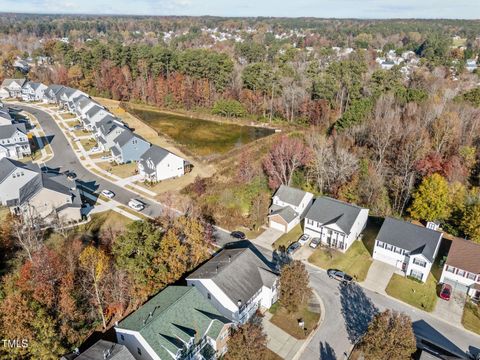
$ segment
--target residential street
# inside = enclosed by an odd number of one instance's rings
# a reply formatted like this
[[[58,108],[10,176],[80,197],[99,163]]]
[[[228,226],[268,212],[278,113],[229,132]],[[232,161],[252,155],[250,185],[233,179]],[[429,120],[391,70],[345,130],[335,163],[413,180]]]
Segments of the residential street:
[[[421,311],[382,295],[356,285],[344,287],[340,287],[337,281],[329,279],[324,271],[308,265],[312,286],[322,298],[326,310],[324,322],[309,344],[300,358],[310,360],[317,359],[345,359],[344,353],[350,352],[353,343],[363,334],[370,319],[377,310],[381,311],[387,308],[407,313],[414,321],[423,320],[464,351],[478,352],[480,348],[480,337],[434,317],[425,312]],[[44,165],[62,171],[71,170],[77,174],[79,183],[97,193],[104,189],[108,189],[116,193],[115,200],[126,205],[131,198],[138,198],[147,205],[143,213],[153,217],[160,215],[164,209],[163,205],[140,196],[101,177],[92,173],[83,167],[55,120],[46,112],[34,107],[16,104],[16,106],[25,110],[36,116],[52,146],[54,157]],[[221,230],[217,229],[215,235],[220,246],[232,241],[230,235]],[[272,254],[270,250],[259,248],[266,257],[271,258]],[[436,338],[440,337],[431,329],[425,330]]]

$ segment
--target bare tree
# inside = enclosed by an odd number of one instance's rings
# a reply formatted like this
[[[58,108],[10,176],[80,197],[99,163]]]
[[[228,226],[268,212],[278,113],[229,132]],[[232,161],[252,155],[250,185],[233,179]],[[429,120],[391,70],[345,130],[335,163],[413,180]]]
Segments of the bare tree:
[[[17,245],[24,249],[30,261],[32,260],[32,254],[40,249],[43,245],[45,226],[43,218],[37,213],[33,207],[28,204],[22,209],[20,214],[15,215],[13,218],[13,225],[12,227],[14,240]]]

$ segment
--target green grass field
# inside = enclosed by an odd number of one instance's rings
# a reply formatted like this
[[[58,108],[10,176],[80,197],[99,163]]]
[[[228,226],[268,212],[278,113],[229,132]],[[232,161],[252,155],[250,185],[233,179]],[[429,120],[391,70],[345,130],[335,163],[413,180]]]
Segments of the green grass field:
[[[278,302],[271,307],[270,312],[274,314],[270,321],[277,326],[297,339],[303,339],[307,338],[309,333],[314,329],[318,322],[320,317],[320,313],[316,313],[309,310],[308,305],[302,306],[296,313],[289,313]],[[305,324],[306,332],[298,326],[298,319],[303,319]]]
[[[387,294],[422,310],[430,312],[434,310],[437,299],[436,287],[437,283],[434,278],[430,273],[425,283],[421,283],[394,273],[386,289]]]
[[[291,244],[299,239],[302,234],[303,234],[303,230],[300,224],[296,225],[291,231],[283,235],[278,239],[274,242],[273,247],[275,249],[279,249],[280,246],[284,246],[286,248]]]
[[[468,301],[465,305],[462,319],[462,323],[465,328],[478,334],[480,334],[480,310],[479,306]]]

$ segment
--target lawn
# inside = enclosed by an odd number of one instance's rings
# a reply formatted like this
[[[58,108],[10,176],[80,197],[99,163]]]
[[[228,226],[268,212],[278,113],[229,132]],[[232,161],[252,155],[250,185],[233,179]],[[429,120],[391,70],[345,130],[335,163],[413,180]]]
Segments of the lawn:
[[[85,150],[86,151],[88,151],[97,146],[98,146],[97,141],[93,139],[81,139],[80,142]]]
[[[132,163],[122,164],[118,164],[107,162],[100,162],[102,163],[97,163],[98,166],[103,169],[114,175],[118,176],[122,178],[126,178],[135,175],[137,172],[137,164],[133,162]]]
[[[345,253],[332,249],[327,249],[323,247],[317,248],[309,258],[308,261],[313,264],[325,269],[335,268],[341,270],[354,277],[359,282],[365,280],[372,261],[370,254],[362,241],[358,240],[353,243]]]
[[[307,305],[302,306],[296,313],[289,313],[278,302],[269,309],[269,311],[274,314],[270,321],[277,326],[297,339],[306,339],[312,330],[313,331],[316,327],[320,318],[320,313],[315,313],[309,310]],[[298,326],[298,319],[303,319],[306,331]]]
[[[425,283],[421,283],[394,273],[386,289],[387,294],[422,310],[430,312],[434,310],[437,299],[436,287],[437,283],[433,275],[430,273]]]
[[[303,230],[300,224],[296,225],[291,231],[283,235],[278,239],[274,242],[273,247],[275,249],[279,249],[279,247],[283,246],[286,248],[291,244],[299,239],[303,233]]]
[[[231,123],[225,123],[163,112],[152,107],[148,107],[135,104],[128,104],[128,111],[143,121],[160,134],[165,134],[177,143],[182,145],[194,154],[200,156],[221,155],[235,148],[246,144],[258,139],[272,134],[273,130],[265,128],[248,126],[243,126]]]
[[[465,305],[462,319],[462,323],[465,328],[478,334],[480,334],[480,311],[479,306],[469,301],[467,301]]]
[[[76,117],[77,116],[69,113],[63,113],[59,115],[65,120],[72,119]]]

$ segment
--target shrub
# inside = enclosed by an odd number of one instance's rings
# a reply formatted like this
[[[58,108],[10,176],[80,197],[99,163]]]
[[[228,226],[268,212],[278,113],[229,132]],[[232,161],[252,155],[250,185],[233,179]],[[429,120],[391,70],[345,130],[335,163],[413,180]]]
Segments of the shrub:
[[[212,113],[218,115],[229,117],[242,117],[246,115],[246,111],[243,105],[239,101],[235,100],[223,99],[219,99],[214,105],[212,109]]]

